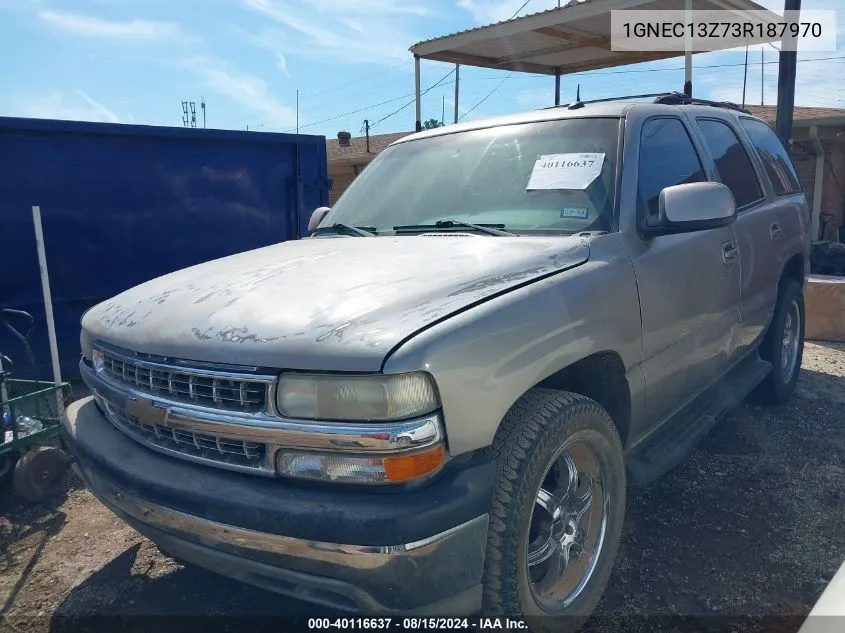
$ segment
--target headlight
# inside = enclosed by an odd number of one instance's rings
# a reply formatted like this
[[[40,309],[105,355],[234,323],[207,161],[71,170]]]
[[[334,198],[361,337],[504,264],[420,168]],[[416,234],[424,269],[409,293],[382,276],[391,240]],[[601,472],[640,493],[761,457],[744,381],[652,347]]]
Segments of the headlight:
[[[407,374],[352,376],[308,374],[286,374],[281,376],[277,385],[276,402],[279,413],[286,417],[305,419],[334,420],[400,420],[432,412],[440,405],[432,378],[426,372],[406,373]]]
[[[94,371],[98,373],[103,370],[104,361],[104,357],[103,352],[98,349],[93,348],[91,352],[91,359]]]

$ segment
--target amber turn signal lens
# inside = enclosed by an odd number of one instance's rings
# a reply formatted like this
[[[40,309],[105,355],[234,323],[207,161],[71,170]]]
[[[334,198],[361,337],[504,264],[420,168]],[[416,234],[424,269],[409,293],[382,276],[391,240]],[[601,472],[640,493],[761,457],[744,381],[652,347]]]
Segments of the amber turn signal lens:
[[[445,447],[441,444],[419,452],[383,457],[383,465],[387,481],[394,482],[402,482],[416,479],[436,471],[443,463],[445,456]]]

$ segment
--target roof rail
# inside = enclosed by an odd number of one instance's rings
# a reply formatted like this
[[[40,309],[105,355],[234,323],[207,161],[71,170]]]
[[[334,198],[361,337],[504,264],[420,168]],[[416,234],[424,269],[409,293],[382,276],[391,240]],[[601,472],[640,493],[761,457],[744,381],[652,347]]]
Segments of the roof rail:
[[[626,95],[590,100],[583,100],[577,99],[573,103],[563,104],[556,106],[550,106],[542,109],[566,108],[571,109],[577,109],[589,104],[600,103],[624,100],[648,98],[653,98],[667,96],[674,94],[675,93],[662,92],[664,93],[655,93],[632,95]]]
[[[563,104],[556,106],[550,106],[542,109],[564,108],[571,109],[577,109],[589,104],[626,100],[653,98],[653,103],[671,105],[708,105],[742,112],[748,114],[752,114],[749,110],[731,102],[720,102],[689,97],[682,93],[676,92],[663,92],[661,93],[655,93],[632,95],[617,96],[591,100],[577,100],[573,103]]]
[[[654,103],[673,105],[705,105],[733,110],[748,114],[752,114],[749,110],[735,103],[724,101],[714,101],[690,97],[682,93],[675,92],[655,97]]]

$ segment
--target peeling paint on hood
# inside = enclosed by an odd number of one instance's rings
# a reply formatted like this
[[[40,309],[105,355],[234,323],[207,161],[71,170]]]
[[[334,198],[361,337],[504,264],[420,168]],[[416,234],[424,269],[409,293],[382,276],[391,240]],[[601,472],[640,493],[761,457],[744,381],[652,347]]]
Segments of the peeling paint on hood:
[[[586,240],[578,237],[527,237],[439,236],[318,238],[291,241],[208,262],[148,281],[94,307],[83,318],[83,339],[99,339],[134,351],[198,361],[297,369],[331,369],[341,371],[378,371],[386,354],[402,340],[435,321],[500,292],[534,279],[586,262],[589,252]]]

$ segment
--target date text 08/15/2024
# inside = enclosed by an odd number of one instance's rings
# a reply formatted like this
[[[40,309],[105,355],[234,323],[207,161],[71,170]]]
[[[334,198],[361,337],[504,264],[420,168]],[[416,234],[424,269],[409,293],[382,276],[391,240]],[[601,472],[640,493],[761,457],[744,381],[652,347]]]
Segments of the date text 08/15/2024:
[[[381,617],[346,617],[344,618],[309,618],[307,624],[308,630],[349,630],[353,631],[372,630],[523,630],[529,629],[527,623],[517,618],[456,618],[410,617],[397,618]]]

